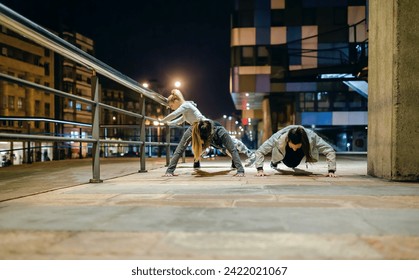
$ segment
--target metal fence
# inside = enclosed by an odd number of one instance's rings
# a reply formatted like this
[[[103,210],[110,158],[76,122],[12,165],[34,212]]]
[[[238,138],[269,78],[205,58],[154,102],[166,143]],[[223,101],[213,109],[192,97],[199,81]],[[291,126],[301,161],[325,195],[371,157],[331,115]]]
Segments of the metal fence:
[[[177,144],[170,142],[170,130],[168,126],[160,127],[163,137],[154,141],[149,141],[153,139],[147,134],[146,121],[157,121],[156,119],[146,115],[146,100],[152,101],[157,106],[167,107],[167,98],[147,88],[142,87],[139,83],[114,69],[92,56],[54,34],[18,14],[0,3],[0,24],[42,46],[78,64],[83,66],[91,71],[91,99],[71,94],[55,88],[38,84],[6,74],[0,72],[0,80],[52,94],[61,98],[66,98],[87,104],[91,106],[92,122],[87,124],[73,123],[75,125],[83,125],[91,128],[91,137],[85,138],[76,138],[63,135],[42,135],[31,133],[0,133],[0,140],[37,142],[50,141],[54,143],[75,142],[90,143],[92,160],[92,183],[101,182],[100,175],[100,167],[101,147],[107,144],[134,145],[140,147],[139,173],[146,171],[146,159],[145,146],[153,146],[165,147],[166,153],[166,160],[168,164],[170,157],[170,147]],[[99,132],[114,125],[109,123],[100,123],[101,118],[100,114],[103,109],[132,117],[138,120],[139,139],[131,140],[112,140],[104,138],[104,133]],[[102,76],[136,93],[140,102],[140,112],[122,109],[101,102],[99,80]],[[65,122],[65,120],[49,120],[43,120],[55,123]],[[2,118],[7,121],[7,116]]]

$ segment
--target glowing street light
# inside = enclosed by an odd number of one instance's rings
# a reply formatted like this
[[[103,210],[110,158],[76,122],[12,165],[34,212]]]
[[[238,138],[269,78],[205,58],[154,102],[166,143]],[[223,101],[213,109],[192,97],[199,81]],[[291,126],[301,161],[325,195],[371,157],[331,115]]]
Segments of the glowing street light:
[[[145,82],[141,85],[145,88],[149,88],[149,84],[146,82]]]
[[[177,88],[181,87],[181,82],[179,81],[175,81],[174,86]]]
[[[224,123],[224,128],[226,128],[226,123],[227,115],[223,115]]]

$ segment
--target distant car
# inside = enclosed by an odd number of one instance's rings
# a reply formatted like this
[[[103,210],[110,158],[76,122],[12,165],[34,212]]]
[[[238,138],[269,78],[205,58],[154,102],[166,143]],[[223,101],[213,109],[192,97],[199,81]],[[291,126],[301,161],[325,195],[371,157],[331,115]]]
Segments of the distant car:
[[[12,163],[10,157],[8,155],[4,155],[2,156],[1,165],[2,167],[6,167],[12,165]]]
[[[130,151],[124,154],[122,155],[125,157],[140,157],[140,153],[138,152]]]

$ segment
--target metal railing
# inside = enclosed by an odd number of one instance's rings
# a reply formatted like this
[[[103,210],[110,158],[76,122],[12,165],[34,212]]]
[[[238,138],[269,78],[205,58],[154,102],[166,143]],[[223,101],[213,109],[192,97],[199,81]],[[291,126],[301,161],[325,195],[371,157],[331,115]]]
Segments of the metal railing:
[[[303,58],[315,58],[324,61],[325,66],[330,65],[351,65],[360,63],[362,64],[367,63],[368,53],[368,40],[361,37],[363,40],[359,42],[359,36],[357,33],[357,28],[366,24],[366,19],[363,19],[351,25],[339,28],[329,31],[287,42],[289,55],[290,57]],[[329,48],[325,48],[307,49],[301,48],[302,44],[314,38],[327,35],[338,34],[346,30],[351,36],[352,42],[354,42],[356,46],[344,46]],[[293,44],[301,45],[297,48],[292,48]]]
[[[5,140],[14,141],[19,140],[23,141],[84,142],[92,144],[92,179],[89,181],[93,183],[101,182],[100,175],[100,148],[102,144],[108,143],[129,144],[140,146],[140,165],[139,172],[146,172],[145,151],[145,145],[157,145],[166,147],[166,162],[169,163],[170,147],[177,144],[170,143],[170,128],[165,125],[165,142],[146,142],[146,120],[153,121],[157,120],[146,115],[146,99],[151,100],[161,106],[167,106],[167,98],[147,88],[142,87],[139,83],[123,74],[40,26],[27,19],[0,3],[0,24],[27,38],[36,43],[72,61],[85,67],[91,71],[91,99],[68,93],[51,87],[45,86],[9,75],[0,73],[0,79],[12,83],[25,87],[46,92],[60,97],[78,101],[87,104],[91,106],[92,122],[86,125],[91,127],[92,134],[90,138],[76,138],[59,136],[37,135],[26,133],[0,133],[0,140]],[[100,135],[101,126],[111,125],[109,124],[100,124],[100,114],[103,109],[132,117],[139,120],[140,140],[114,140],[104,139]],[[140,102],[140,113],[138,113],[115,107],[101,102],[99,88],[99,74],[138,94]],[[56,120],[57,123],[65,120]]]

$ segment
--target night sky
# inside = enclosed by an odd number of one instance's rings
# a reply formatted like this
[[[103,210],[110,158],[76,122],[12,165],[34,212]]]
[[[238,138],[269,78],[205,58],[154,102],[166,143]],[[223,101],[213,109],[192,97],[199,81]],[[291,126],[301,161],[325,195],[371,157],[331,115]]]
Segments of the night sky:
[[[133,0],[129,1],[91,0],[46,0],[42,1],[26,0],[0,0],[0,2],[32,21],[44,27],[59,31],[59,26],[63,24],[75,31],[93,39],[97,58],[117,70],[139,82],[154,79],[170,89],[176,79],[181,80],[183,84],[181,88],[187,100],[194,100],[203,114],[211,118],[218,118],[225,114],[229,115],[235,110],[229,92],[230,42],[230,18],[233,0],[213,0],[209,1],[193,0]]]

